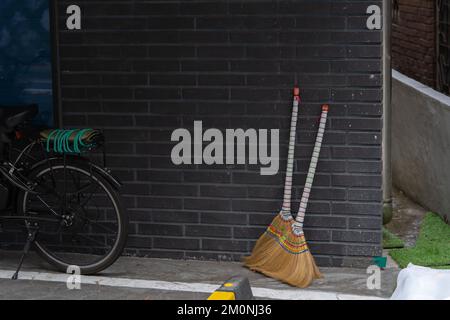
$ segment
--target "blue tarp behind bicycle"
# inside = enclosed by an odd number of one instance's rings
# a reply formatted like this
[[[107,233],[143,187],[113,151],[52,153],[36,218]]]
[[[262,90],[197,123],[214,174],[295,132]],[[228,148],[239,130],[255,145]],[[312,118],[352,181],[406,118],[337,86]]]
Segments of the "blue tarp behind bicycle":
[[[49,22],[49,0],[0,0],[0,105],[13,105],[29,103],[35,103],[39,105],[40,112],[36,120],[38,124],[53,125],[53,109],[52,84],[50,31]]]

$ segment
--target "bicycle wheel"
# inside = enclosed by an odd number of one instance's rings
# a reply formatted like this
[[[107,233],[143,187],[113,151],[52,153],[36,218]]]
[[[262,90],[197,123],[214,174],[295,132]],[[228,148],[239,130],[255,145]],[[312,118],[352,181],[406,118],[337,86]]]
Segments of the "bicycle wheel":
[[[20,192],[18,199],[18,213],[27,216],[46,219],[25,221],[38,225],[39,229],[35,243],[36,250],[39,255],[62,272],[66,272],[68,267],[74,265],[79,267],[82,274],[92,274],[102,271],[116,261],[122,252],[126,242],[128,227],[128,216],[121,203],[119,194],[103,176],[91,168],[87,162],[68,157],[64,163],[63,159],[56,159],[38,166],[30,172],[28,178],[35,183],[34,191],[39,193]]]

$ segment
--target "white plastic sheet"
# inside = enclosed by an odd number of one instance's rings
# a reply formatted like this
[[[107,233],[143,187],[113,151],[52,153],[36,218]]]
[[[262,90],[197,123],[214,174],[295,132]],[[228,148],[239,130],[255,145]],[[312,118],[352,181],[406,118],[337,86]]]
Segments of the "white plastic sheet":
[[[410,263],[407,268],[400,271],[397,280],[397,286],[391,298],[394,300],[450,300],[450,270],[443,270],[417,266]]]

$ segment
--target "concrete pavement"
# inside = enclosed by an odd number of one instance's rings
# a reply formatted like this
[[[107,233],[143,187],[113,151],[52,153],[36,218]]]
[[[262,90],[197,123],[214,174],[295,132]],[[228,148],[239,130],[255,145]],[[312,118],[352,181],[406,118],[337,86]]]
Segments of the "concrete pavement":
[[[32,254],[27,258],[18,281],[13,281],[8,279],[16,267],[19,253],[0,251],[0,299],[150,299],[178,299],[182,300],[199,299],[206,299],[213,290],[230,277],[237,275],[248,277],[256,299],[370,299],[389,298],[395,287],[395,283],[398,272],[394,265],[381,272],[381,288],[373,290],[367,288],[367,281],[368,275],[364,269],[338,268],[320,268],[325,277],[316,281],[307,289],[294,288],[244,268],[240,263],[231,262],[193,261],[124,257],[120,258],[115,264],[103,272],[93,277],[82,277],[81,290],[68,290],[66,284],[67,275],[55,272],[37,256]]]

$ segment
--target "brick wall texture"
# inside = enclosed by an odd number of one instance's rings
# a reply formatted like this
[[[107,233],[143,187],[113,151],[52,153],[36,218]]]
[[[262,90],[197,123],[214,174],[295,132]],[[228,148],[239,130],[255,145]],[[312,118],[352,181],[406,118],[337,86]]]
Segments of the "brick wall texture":
[[[104,129],[108,142],[108,164],[124,183],[123,194],[131,219],[127,253],[151,257],[238,260],[251,251],[255,242],[281,207],[293,85],[297,82],[303,90],[297,139],[294,207],[296,211],[311,155],[322,103],[330,103],[331,109],[327,130],[306,219],[306,236],[320,266],[356,265],[368,261],[367,257],[380,254],[382,198],[381,191],[381,131],[382,127],[381,32],[366,29],[366,10],[369,5],[382,3],[375,1],[218,1],[130,1],[71,1],[60,1],[60,46],[62,101],[65,127],[90,126]],[[170,158],[172,131],[179,127],[192,128],[194,120],[202,120],[204,128],[239,128],[280,129],[280,172],[273,176],[261,176],[256,165],[173,165]],[[78,4],[82,11],[82,30],[69,31],[65,29],[65,9],[68,4]]]
[[[393,68],[406,75],[431,87],[435,87],[436,83],[436,73],[435,69],[436,59],[436,17],[435,12],[436,0],[395,0],[392,30],[392,60]]]

